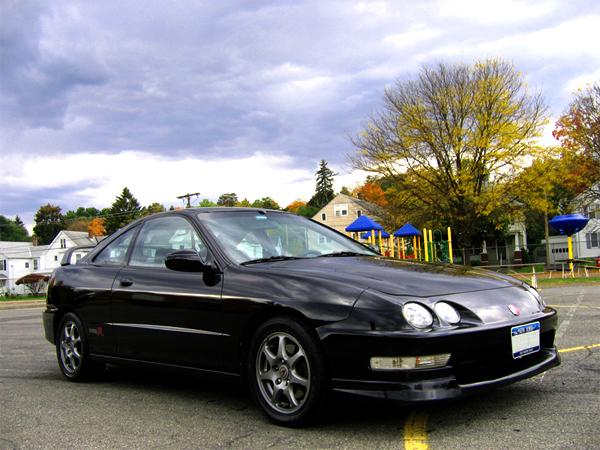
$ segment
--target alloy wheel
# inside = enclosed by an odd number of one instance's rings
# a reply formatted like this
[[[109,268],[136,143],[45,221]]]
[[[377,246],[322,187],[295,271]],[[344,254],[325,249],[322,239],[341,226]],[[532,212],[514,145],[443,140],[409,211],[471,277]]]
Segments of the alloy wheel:
[[[310,391],[310,365],[305,351],[296,338],[285,332],[276,332],[267,336],[262,342],[257,353],[256,366],[256,377],[260,390],[261,395],[271,408],[282,414],[292,414],[298,411],[304,404]]]
[[[62,364],[68,375],[72,375],[76,373],[80,366],[82,361],[82,345],[81,334],[75,322],[71,320],[67,320],[63,325],[60,336],[60,355]]]

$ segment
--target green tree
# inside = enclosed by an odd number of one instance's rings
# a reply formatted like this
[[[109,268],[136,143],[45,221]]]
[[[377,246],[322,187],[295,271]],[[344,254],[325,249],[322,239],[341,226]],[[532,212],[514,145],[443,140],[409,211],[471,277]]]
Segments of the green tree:
[[[105,218],[105,229],[107,234],[111,234],[122,227],[126,225],[137,218],[141,216],[141,208],[138,201],[129,190],[126,186],[111,206],[107,216]]]
[[[0,241],[28,241],[30,240],[28,232],[20,218],[16,215],[15,220],[11,220],[11,219],[4,216],[0,215]]]
[[[238,202],[238,198],[236,194],[234,193],[225,193],[227,194],[222,194],[218,199],[217,204],[218,206],[235,207]]]
[[[308,203],[309,206],[319,209],[323,207],[333,199],[335,195],[333,187],[333,178],[335,174],[332,170],[328,168],[328,164],[325,160],[321,160],[319,168],[315,175],[316,175],[316,186],[315,193]]]
[[[498,229],[505,223],[511,200],[503,190],[527,162],[538,154],[539,148],[534,145],[545,123],[546,108],[540,95],[528,92],[522,77],[511,64],[498,60],[486,60],[472,64],[439,65],[422,69],[416,80],[398,81],[395,86],[386,90],[384,96],[384,110],[372,117],[366,129],[352,140],[358,151],[353,158],[354,167],[375,173],[392,182],[397,198],[392,201],[419,209],[419,214],[453,227],[457,244],[463,247],[470,247],[484,228]]]
[[[312,207],[308,205],[305,205],[301,206],[297,209],[296,214],[302,216],[306,217],[311,218],[320,210],[320,208],[314,207]]]
[[[100,210],[94,207],[79,207],[75,210],[70,210],[66,212],[64,216],[67,221],[82,218],[86,218],[93,219],[101,214]]]
[[[242,201],[238,202],[239,203],[235,206],[244,207],[251,207],[252,205],[247,198],[244,198]]]
[[[341,194],[343,194],[351,196],[352,194],[350,190],[345,186],[343,186],[340,191]]]
[[[157,202],[153,202],[153,203],[144,208],[143,213],[144,216],[165,212],[166,210],[164,206],[161,203]]]
[[[199,207],[214,207],[218,205],[214,202],[206,198],[200,202]]]
[[[274,209],[278,210],[281,209],[277,202],[270,197],[263,197],[265,198],[255,200],[252,204],[251,206],[254,208],[269,209]]]
[[[66,229],[64,217],[59,206],[53,205],[48,203],[39,208],[34,217],[35,225],[33,229],[34,235],[37,236],[39,245],[49,245],[60,231]]]

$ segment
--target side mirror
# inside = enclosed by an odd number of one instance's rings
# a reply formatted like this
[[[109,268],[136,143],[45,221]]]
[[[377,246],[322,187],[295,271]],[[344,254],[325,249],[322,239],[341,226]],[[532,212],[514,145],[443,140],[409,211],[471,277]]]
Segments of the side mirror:
[[[171,253],[166,256],[165,263],[166,267],[172,270],[184,272],[201,272],[206,271],[210,267],[202,262],[198,253],[192,250],[179,250]]]

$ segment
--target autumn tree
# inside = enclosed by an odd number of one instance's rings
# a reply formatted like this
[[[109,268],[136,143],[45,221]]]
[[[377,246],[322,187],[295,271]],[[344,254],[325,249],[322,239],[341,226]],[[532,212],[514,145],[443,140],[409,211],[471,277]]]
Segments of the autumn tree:
[[[105,222],[103,218],[99,217],[95,217],[97,218],[92,219],[88,227],[88,233],[90,237],[100,236],[104,236],[106,233],[104,222]]]
[[[453,227],[458,245],[466,248],[474,244],[483,227],[498,227],[504,218],[500,212],[508,208],[510,200],[503,195],[502,189],[531,157],[536,155],[535,141],[541,133],[546,109],[540,95],[528,92],[522,77],[511,64],[498,60],[486,60],[472,64],[440,64],[422,69],[415,80],[399,81],[392,87],[385,90],[383,111],[373,116],[363,132],[352,140],[358,151],[353,157],[354,167],[374,173],[392,182],[401,201],[419,206],[419,213]]]
[[[303,201],[299,199],[292,201],[288,206],[286,206],[284,210],[292,213],[297,214],[300,207],[306,206],[306,202]]]
[[[333,187],[333,180],[335,173],[328,167],[328,163],[324,160],[320,160],[319,170],[315,173],[316,177],[316,186],[315,193],[308,203],[309,206],[319,209],[321,208],[331,201],[335,195]]]
[[[367,180],[364,184],[355,189],[354,195],[360,199],[364,200],[382,207],[386,207],[388,205],[388,201],[386,200],[385,193],[381,186],[376,182]]]
[[[122,192],[112,204],[108,214],[105,218],[105,228],[107,234],[111,234],[122,227],[126,225],[137,218],[141,216],[141,208],[139,203],[127,187],[124,187]]]
[[[34,217],[35,225],[33,229],[34,234],[38,239],[38,243],[41,245],[46,245],[51,243],[58,233],[66,228],[64,217],[59,206],[53,205],[48,203],[39,208]]]
[[[234,193],[227,193],[220,195],[220,196],[217,201],[217,206],[234,207],[238,202],[238,198],[236,194]]]
[[[565,153],[578,158],[580,173],[579,183],[586,183],[587,187],[583,190],[592,201],[600,199],[600,185],[594,185],[600,178],[600,81],[579,92],[569,106],[567,112],[560,117],[553,132],[554,137],[559,141]]]

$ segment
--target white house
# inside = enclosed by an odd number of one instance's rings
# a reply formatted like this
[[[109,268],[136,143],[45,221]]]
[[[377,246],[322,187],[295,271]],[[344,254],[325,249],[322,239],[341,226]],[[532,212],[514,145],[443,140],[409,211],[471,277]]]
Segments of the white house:
[[[23,276],[34,273],[45,274],[51,274],[54,269],[60,266],[64,253],[70,248],[80,246],[95,246],[103,237],[89,237],[87,232],[70,231],[62,230],[49,245],[36,246],[29,242],[12,242],[0,241],[0,295],[11,293],[21,294],[26,293],[25,287],[15,285],[17,280]],[[77,261],[86,254],[87,250],[75,251],[72,257]]]

